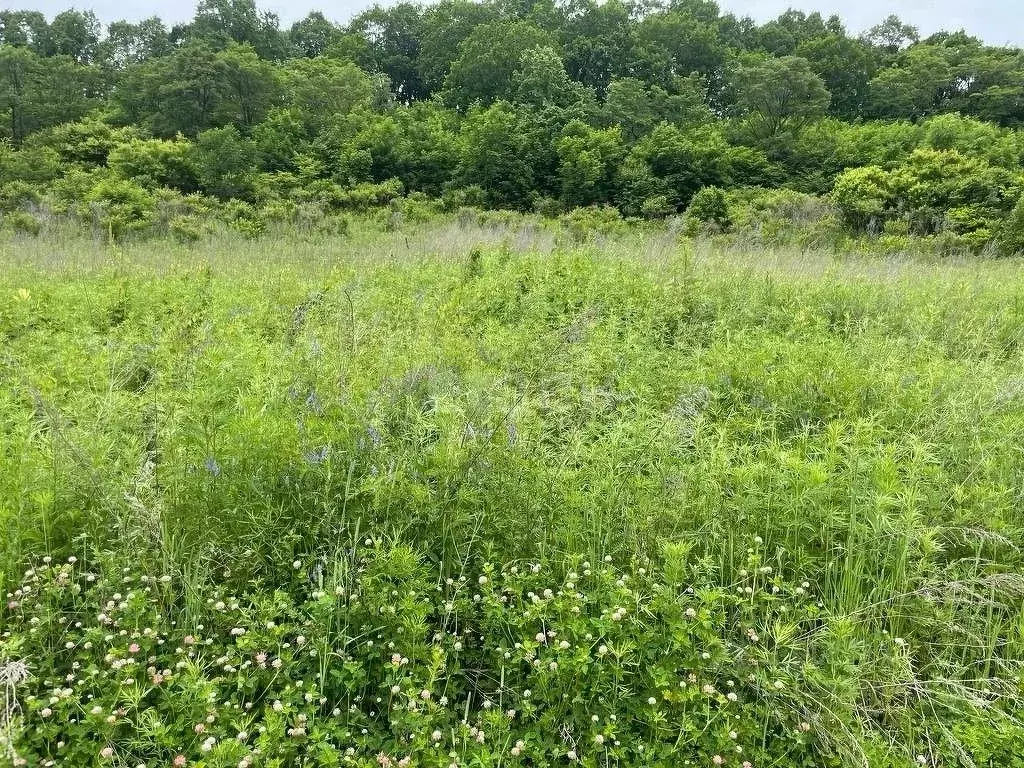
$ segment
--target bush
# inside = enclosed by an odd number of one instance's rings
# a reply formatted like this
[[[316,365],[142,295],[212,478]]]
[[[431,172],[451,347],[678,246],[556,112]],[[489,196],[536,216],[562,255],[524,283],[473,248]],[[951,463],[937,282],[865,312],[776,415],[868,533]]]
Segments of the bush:
[[[189,158],[191,144],[179,138],[172,141],[157,139],[134,139],[127,143],[118,145],[111,150],[108,160],[108,167],[121,177],[132,180],[145,187],[171,187],[183,192],[190,192],[196,190],[196,177]]]
[[[628,228],[620,212],[612,206],[592,206],[584,208],[577,208],[559,217],[560,224],[567,229],[573,240],[579,242],[584,241],[596,235],[608,235],[622,233]]]
[[[999,227],[996,243],[999,252],[1003,255],[1011,255],[1024,253],[1024,195],[1022,195],[1010,213]]]
[[[453,212],[466,208],[483,209],[486,205],[486,194],[482,188],[476,185],[466,186],[448,186],[444,191],[441,198],[441,205],[443,210]]]
[[[25,211],[12,211],[3,215],[3,225],[15,232],[34,236],[38,236],[42,230],[42,225],[38,218],[31,214]]]
[[[5,184],[17,183],[32,184],[44,184],[58,178],[62,171],[59,154],[51,147],[25,146],[17,150],[7,140],[0,140],[0,183]]]
[[[253,143],[242,136],[234,126],[201,132],[189,151],[189,164],[194,168],[200,188],[206,193],[222,199],[248,199],[253,193],[253,171],[256,155]]]
[[[694,196],[684,215],[684,230],[689,234],[695,234],[702,228],[711,227],[720,231],[727,230],[731,222],[728,200],[726,194],[722,189],[715,187],[704,187]]]
[[[209,234],[209,225],[202,219],[195,216],[186,215],[173,218],[168,225],[168,231],[177,242],[184,245],[193,244]]]
[[[42,196],[35,186],[24,181],[15,180],[0,186],[0,211],[9,212],[22,210],[29,205],[38,205],[42,200]]]
[[[639,207],[639,214],[643,217],[649,219],[663,219],[677,212],[676,206],[672,203],[667,195],[658,194],[644,198]]]
[[[221,219],[233,230],[250,239],[258,238],[266,229],[266,218],[250,204],[239,200],[231,200],[224,204],[220,212]]]
[[[889,173],[876,165],[846,170],[837,177],[829,198],[834,202],[850,227],[858,231],[876,230],[881,228],[890,214],[893,182]]]
[[[792,190],[779,190],[752,188],[731,191],[728,195],[733,236],[765,244],[792,244],[804,247],[842,247],[849,237],[837,210],[828,199]]]
[[[134,182],[125,179],[107,178],[98,182],[90,189],[85,198],[90,207],[96,222],[112,239],[120,239],[129,233],[143,230],[151,224],[156,205],[152,194]]]
[[[545,196],[537,196],[533,202],[533,211],[543,217],[548,218],[557,218],[563,211],[563,207],[560,201],[556,198]]]
[[[384,205],[401,196],[404,188],[401,181],[397,179],[392,179],[381,183],[362,183],[341,192],[338,201],[340,207],[351,210],[364,211],[374,207]]]
[[[117,146],[131,141],[140,137],[140,130],[134,126],[114,127],[100,118],[90,117],[77,122],[64,123],[34,135],[28,140],[27,145],[34,149],[45,149],[55,151],[63,163],[77,165],[86,168],[102,166],[106,164],[109,154]]]

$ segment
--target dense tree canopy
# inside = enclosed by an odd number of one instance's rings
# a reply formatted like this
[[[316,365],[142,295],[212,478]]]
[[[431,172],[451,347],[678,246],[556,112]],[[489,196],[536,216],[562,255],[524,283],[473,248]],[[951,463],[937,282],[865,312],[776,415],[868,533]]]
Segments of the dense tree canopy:
[[[425,6],[410,2],[371,8],[341,24],[316,11],[286,28],[251,0],[201,0],[191,22],[169,28],[157,17],[102,26],[91,11],[71,9],[48,19],[37,11],[0,11],[0,183],[46,183],[84,197],[95,184],[122,194],[126,182],[142,189],[240,199],[255,205],[280,196],[337,204],[368,183],[488,205],[530,208],[614,205],[628,215],[661,215],[682,210],[705,188],[700,205],[719,210],[725,191],[743,187],[782,187],[830,197],[853,228],[899,227],[923,233],[952,229],[988,233],[1018,204],[1024,143],[1024,51],[986,44],[958,30],[922,37],[894,15],[857,37],[837,18],[791,10],[764,24],[722,13],[713,0],[446,0]],[[960,177],[959,187],[945,185],[946,174]]]

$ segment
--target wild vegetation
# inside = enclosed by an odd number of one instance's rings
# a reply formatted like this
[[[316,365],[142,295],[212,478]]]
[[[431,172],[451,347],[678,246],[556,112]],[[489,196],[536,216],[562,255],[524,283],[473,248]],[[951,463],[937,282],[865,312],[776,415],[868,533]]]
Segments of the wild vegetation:
[[[0,682],[4,690],[0,751],[18,766],[771,766],[1019,766],[1024,752],[1021,699],[1024,632],[1021,495],[1024,388],[1020,376],[1024,282],[1017,260],[898,258],[701,243],[666,229],[580,230],[576,220],[461,215],[418,223],[357,217],[345,235],[269,231],[256,241],[228,228],[189,246],[149,240],[107,248],[79,230],[2,241],[0,284],[0,462]]]
[[[582,207],[603,206],[626,217],[658,219],[690,211],[693,231],[729,231],[747,210],[782,205],[798,213],[801,244],[867,239],[884,250],[899,251],[916,237],[915,248],[943,252],[1017,252],[1024,244],[1024,209],[1021,200],[1024,55],[1018,48],[990,46],[960,30],[922,38],[895,16],[858,36],[847,31],[839,18],[789,11],[764,25],[721,12],[712,0],[527,2],[447,0],[427,7],[406,2],[371,9],[340,25],[315,12],[286,29],[250,0],[202,0],[191,22],[168,28],[157,18],[102,26],[90,11],[68,10],[48,20],[36,11],[0,12],[0,207],[4,227],[31,234],[73,219],[113,240],[170,234],[183,241],[202,239],[210,227],[225,222],[254,238],[276,222],[343,228],[338,217],[411,196],[452,212],[463,206],[532,210],[551,217]]]
[[[894,17],[855,37],[837,19],[791,11],[764,25],[723,13],[711,2],[464,2],[376,7],[339,26],[315,12],[286,30],[247,0],[203,0],[191,22],[169,29],[158,19],[101,26],[90,12],[0,11],[0,766],[145,768],[619,766],[1024,768],[1024,360],[1024,274],[1015,254],[1024,250],[1024,53],[953,32],[924,38]]]

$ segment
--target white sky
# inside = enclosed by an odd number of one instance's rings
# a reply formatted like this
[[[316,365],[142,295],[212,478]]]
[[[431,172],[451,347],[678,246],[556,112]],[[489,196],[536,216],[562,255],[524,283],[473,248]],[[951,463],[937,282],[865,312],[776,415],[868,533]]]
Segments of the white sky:
[[[891,13],[916,26],[926,35],[941,29],[952,31],[962,28],[990,43],[1024,45],[1024,8],[1019,0],[718,0],[724,12],[749,15],[760,21],[769,20],[793,5],[806,12],[819,11],[825,16],[835,13],[841,17],[851,33],[857,33],[876,24]],[[173,0],[32,0],[7,0],[8,7],[41,10],[49,17],[73,4],[94,10],[103,22],[121,19],[135,20],[156,14],[169,24],[191,19],[195,4]],[[285,27],[311,10],[319,10],[334,21],[343,21],[372,4],[366,0],[338,0],[323,2],[312,0],[256,0],[259,7],[277,12]]]

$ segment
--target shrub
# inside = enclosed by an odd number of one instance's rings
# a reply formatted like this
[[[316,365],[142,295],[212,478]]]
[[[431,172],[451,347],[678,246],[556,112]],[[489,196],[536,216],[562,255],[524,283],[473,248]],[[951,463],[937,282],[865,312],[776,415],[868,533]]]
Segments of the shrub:
[[[176,140],[148,139],[134,139],[124,144],[118,145],[111,150],[108,160],[108,167],[121,177],[132,180],[145,187],[172,187],[183,192],[195,191],[196,185],[196,177],[189,158],[191,144],[180,138]]]
[[[881,228],[889,215],[892,203],[893,183],[890,174],[878,166],[869,166],[846,170],[836,178],[829,198],[835,203],[848,225],[859,231]]]
[[[1024,195],[1022,195],[1012,210],[999,227],[996,242],[998,250],[1002,255],[1010,255],[1024,253]]]
[[[42,200],[42,196],[35,186],[24,181],[16,180],[0,185],[0,211],[11,212],[24,209],[28,205],[38,205]]]
[[[731,223],[728,201],[726,194],[722,189],[715,187],[704,187],[694,196],[686,210],[685,215],[684,231],[692,235],[702,228],[708,226],[721,231],[726,230]]]
[[[252,142],[242,136],[234,126],[201,132],[189,151],[189,162],[194,169],[200,188],[206,193],[222,199],[248,199],[253,191],[253,169],[257,153]]]
[[[233,230],[252,240],[264,232],[266,227],[266,218],[250,204],[239,200],[231,200],[224,204],[220,212],[220,218]]]
[[[40,220],[35,216],[25,211],[12,211],[3,215],[3,224],[15,232],[37,236],[40,234],[42,227]]]
[[[143,230],[151,224],[155,208],[155,199],[152,194],[134,182],[124,179],[106,178],[101,180],[90,189],[85,198],[93,213],[97,224],[113,239],[119,239],[131,232]]]
[[[667,217],[677,212],[676,206],[672,203],[667,195],[659,194],[644,198],[639,207],[639,214],[643,217],[649,219],[659,219]]]
[[[401,196],[403,189],[402,183],[398,178],[379,183],[362,183],[341,192],[338,201],[340,207],[351,210],[364,211],[374,207],[384,205]]]
[[[186,215],[173,218],[168,224],[168,230],[172,237],[180,244],[193,244],[209,234],[209,225],[202,219],[196,216]]]
[[[835,207],[826,199],[792,190],[776,190],[753,188],[729,192],[729,206],[733,232],[738,236],[762,243],[783,244],[795,244],[805,247],[834,247],[842,245],[847,235]]]
[[[483,209],[486,205],[486,193],[480,186],[474,185],[462,186],[450,185],[443,192],[441,202],[442,210],[453,212],[463,208]]]
[[[33,148],[45,148],[56,152],[62,162],[88,168],[102,166],[107,162],[110,152],[119,145],[132,141],[140,136],[140,130],[133,126],[115,127],[101,119],[93,117],[76,122],[63,123],[34,135],[26,142]]]
[[[612,206],[593,206],[584,208],[577,208],[559,217],[559,222],[566,228],[573,239],[578,242],[586,240],[596,235],[608,235],[624,232],[627,226],[620,212]]]
[[[563,211],[563,207],[559,200],[555,198],[546,196],[539,196],[534,199],[533,206],[533,211],[543,217],[548,218],[557,218]]]
[[[6,140],[0,140],[0,183],[6,184],[15,183],[41,184],[52,181],[60,176],[62,171],[59,154],[51,147],[25,146],[17,149]]]

